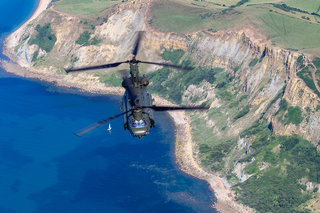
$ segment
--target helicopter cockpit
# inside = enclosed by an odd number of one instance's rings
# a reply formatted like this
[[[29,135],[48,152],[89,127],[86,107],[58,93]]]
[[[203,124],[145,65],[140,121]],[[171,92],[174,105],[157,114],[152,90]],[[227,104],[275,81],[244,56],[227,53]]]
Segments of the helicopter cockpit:
[[[148,126],[146,121],[144,117],[143,119],[140,120],[130,119],[129,126],[130,124],[130,128],[129,128],[132,132],[132,134],[140,138],[141,137],[147,135],[149,131],[148,130]]]

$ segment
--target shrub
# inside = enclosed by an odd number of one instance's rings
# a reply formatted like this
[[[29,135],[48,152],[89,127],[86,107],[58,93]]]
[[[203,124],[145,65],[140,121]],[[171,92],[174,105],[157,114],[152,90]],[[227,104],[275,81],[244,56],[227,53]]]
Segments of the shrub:
[[[300,124],[301,123],[303,119],[302,115],[302,111],[301,111],[300,107],[296,106],[297,107],[290,107],[288,108],[288,112],[285,116],[285,123],[287,124],[292,123],[296,125]]]
[[[248,104],[247,106],[242,109],[242,110],[238,112],[236,116],[234,117],[234,121],[235,121],[240,118],[246,115],[250,110],[250,108]]]
[[[38,45],[40,49],[47,51],[45,52],[50,52],[54,46],[57,39],[51,27],[51,25],[52,24],[48,23],[47,24],[41,27],[39,24],[36,26],[37,35],[32,37],[29,41],[28,43],[31,45],[34,44]]]
[[[122,79],[118,73],[116,72],[112,72],[114,73],[103,74],[105,75],[100,76],[100,82],[104,83],[111,86],[117,86],[121,85],[122,81]]]
[[[87,31],[86,31],[82,33],[76,41],[76,43],[84,46],[94,45],[98,45],[100,43],[100,39],[99,41],[98,39],[94,37],[95,38],[90,39],[90,33]]]
[[[199,146],[199,150],[202,156],[202,163],[207,166],[210,166],[212,170],[218,171],[222,170],[224,165],[224,163],[223,158],[227,156],[227,155],[232,149],[236,143],[236,140],[231,139],[218,144],[213,146],[209,146],[206,144],[200,144]]]
[[[249,162],[254,156],[255,162],[246,167],[246,172],[254,175],[247,180],[234,186],[238,188],[238,199],[248,205],[256,209],[261,212],[298,212],[299,206],[311,198],[310,193],[305,193],[300,190],[306,188],[299,183],[300,178],[307,178],[309,182],[320,183],[320,154],[310,142],[303,139],[299,135],[287,136],[277,136],[268,129],[266,121],[261,123],[257,121],[248,129],[241,133],[242,137],[254,136],[251,148],[253,153],[240,160],[239,162]],[[269,167],[264,170],[258,170],[256,166],[261,162],[266,162],[270,163]],[[281,145],[280,152],[275,152],[274,149],[279,144]]]
[[[177,103],[180,103],[183,92],[192,84],[194,85],[198,85],[204,80],[212,84],[216,81],[215,75],[224,69],[218,68],[213,69],[209,68],[204,68],[198,67],[190,71],[181,72],[183,71],[172,72],[169,68],[166,67],[150,74],[149,73],[149,78],[152,83],[150,89],[155,92],[160,93],[165,96],[169,97],[169,98]],[[185,59],[181,64],[183,66],[193,66],[193,62],[189,59]],[[169,74],[173,75],[168,79]]]
[[[320,58],[318,57],[317,57],[312,61],[313,63],[317,68],[318,69],[320,69]]]
[[[276,114],[276,115],[282,112],[285,112],[288,108],[288,102],[284,99],[282,99],[280,103],[279,109]]]
[[[258,61],[257,57],[256,59],[255,57],[249,64],[250,67],[252,67],[256,65]]]
[[[291,7],[285,4],[272,4],[273,6],[287,12],[294,11],[304,13],[309,14],[308,12],[297,8]]]
[[[250,1],[251,0],[239,0],[241,1],[237,2],[238,3],[229,7],[232,8],[238,7]]]
[[[284,151],[288,151],[292,149],[299,143],[299,139],[296,137],[287,137],[289,138],[283,137],[283,142],[281,147],[283,150]]]
[[[185,53],[185,51],[181,49],[176,49],[178,50],[168,51],[170,50],[165,50],[161,55],[161,57],[165,60],[170,61],[174,64],[178,64],[180,60]]]
[[[305,68],[301,70],[301,71],[297,73],[297,76],[301,78],[306,84],[309,88],[313,90],[315,94],[316,93],[320,98],[320,93],[317,89],[315,85],[315,83],[312,78],[311,72],[309,71],[308,67],[305,67]],[[318,61],[317,60],[315,61],[314,59],[314,64],[317,64]],[[320,61],[319,62],[320,64]]]
[[[259,63],[262,62],[263,58],[265,57],[267,48],[265,48],[259,60]]]
[[[235,73],[241,68],[242,64],[241,62],[241,64],[235,67],[234,69],[234,73]]]
[[[256,209],[260,212],[297,212],[294,211],[296,207],[308,200],[309,196],[303,194],[300,190],[300,188],[296,182],[287,178],[280,173],[282,172],[278,169],[272,169],[260,177],[254,176],[248,179],[245,183],[239,184],[243,190],[242,191],[240,200],[246,204]]]
[[[33,55],[32,60],[32,62],[36,61],[37,58],[39,53],[39,50],[36,50]]]
[[[76,41],[77,44],[84,45],[88,44],[90,37],[90,33],[87,31],[86,31],[82,33]]]
[[[300,55],[297,60],[297,65],[298,69],[302,69],[304,66],[304,59],[302,55]]]

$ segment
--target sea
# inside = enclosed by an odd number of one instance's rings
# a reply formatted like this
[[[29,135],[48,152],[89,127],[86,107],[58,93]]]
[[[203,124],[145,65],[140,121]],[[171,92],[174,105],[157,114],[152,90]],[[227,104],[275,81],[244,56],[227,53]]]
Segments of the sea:
[[[112,129],[111,133],[107,133],[107,126],[102,126],[91,133],[81,138],[74,135],[74,132],[120,112],[119,103],[121,97],[113,96],[104,96],[80,93],[73,89],[59,88],[47,83],[31,79],[25,79],[0,70],[0,213],[102,213],[117,212],[121,213],[132,212],[216,212],[211,206],[216,200],[207,183],[192,177],[180,171],[174,157],[174,124],[166,113],[156,113],[156,128],[152,129],[149,135],[140,139],[131,137],[128,131],[124,131],[122,117],[111,122]],[[0,37],[1,49],[5,37],[25,21],[33,13],[36,8],[38,1],[34,0],[0,0]],[[6,58],[1,54],[0,59]]]

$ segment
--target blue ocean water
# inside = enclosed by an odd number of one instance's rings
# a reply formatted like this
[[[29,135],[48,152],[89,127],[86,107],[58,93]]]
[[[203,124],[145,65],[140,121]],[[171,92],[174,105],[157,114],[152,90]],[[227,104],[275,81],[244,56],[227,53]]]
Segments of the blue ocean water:
[[[100,128],[85,137],[79,138],[71,133],[119,112],[119,105],[120,97],[77,94],[73,91],[63,88],[57,88],[49,84],[32,80],[23,79],[0,70],[0,213],[71,213],[142,212],[215,212],[210,206],[214,198],[208,187],[207,183],[193,178],[181,172],[175,163],[174,152],[174,139],[173,124],[166,113],[156,113],[157,127],[151,131],[150,135],[139,140],[131,137],[128,132],[123,131],[122,118],[112,121],[112,134],[106,133],[106,126]],[[0,26],[1,46],[4,37],[31,15],[37,2],[33,0],[0,0]]]

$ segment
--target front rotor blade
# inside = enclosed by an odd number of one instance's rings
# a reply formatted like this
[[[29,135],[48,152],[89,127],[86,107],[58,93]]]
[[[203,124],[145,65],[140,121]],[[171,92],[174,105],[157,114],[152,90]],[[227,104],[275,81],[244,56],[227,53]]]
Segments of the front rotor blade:
[[[82,130],[74,134],[80,137],[97,128],[104,124],[125,114],[131,110],[124,112],[108,118],[90,126],[89,127]]]
[[[166,111],[183,110],[207,110],[211,107],[207,106],[176,106],[178,107],[172,106],[158,106],[155,105],[151,106],[144,106],[141,108],[150,108],[156,111]]]
[[[139,31],[138,34],[135,44],[132,54],[135,56],[137,56],[139,50],[141,38],[142,38],[144,31]]]
[[[91,70],[101,69],[110,68],[116,67],[123,63],[128,63],[128,61],[123,61],[125,62],[119,62],[107,64],[94,66],[86,67],[71,69],[67,69],[66,71],[67,73],[72,72],[84,71]]]
[[[142,61],[138,60],[140,61],[136,61],[140,63],[150,64],[164,66],[178,69],[187,70],[193,70],[194,68],[195,67],[191,67],[178,65],[163,63],[152,62]]]

